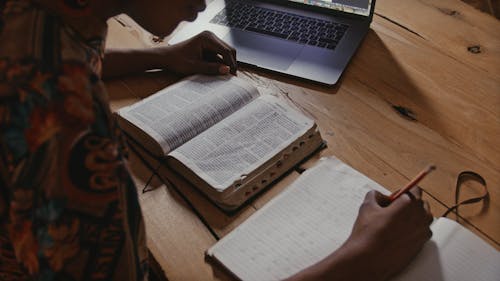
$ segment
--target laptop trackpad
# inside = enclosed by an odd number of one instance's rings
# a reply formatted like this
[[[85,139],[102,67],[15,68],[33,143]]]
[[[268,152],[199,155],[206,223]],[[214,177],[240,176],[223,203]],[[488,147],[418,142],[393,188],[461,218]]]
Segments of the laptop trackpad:
[[[242,62],[255,65],[263,68],[281,70],[287,70],[299,54],[303,46],[287,41],[247,31],[236,30],[232,30],[222,39],[237,50],[237,59]]]

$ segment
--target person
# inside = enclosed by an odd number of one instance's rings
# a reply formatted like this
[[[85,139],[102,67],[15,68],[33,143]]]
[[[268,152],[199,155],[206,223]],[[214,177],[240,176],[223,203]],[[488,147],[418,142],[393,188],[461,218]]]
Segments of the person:
[[[196,73],[225,74],[236,72],[236,51],[208,31],[178,45],[144,50],[104,50],[107,19],[121,13],[126,13],[147,30],[160,37],[170,34],[182,20],[193,21],[205,7],[205,0],[0,0],[0,273],[0,280],[147,280],[148,270],[144,226],[135,188],[126,164],[127,150],[119,129],[111,113],[102,78],[122,75],[154,68],[164,68],[184,75]],[[368,192],[349,238],[342,247],[320,262],[292,276],[289,280],[384,280],[402,269],[421,248],[431,235],[429,227],[432,217],[427,206],[421,198],[421,191],[417,188],[387,206],[387,198],[376,192]]]

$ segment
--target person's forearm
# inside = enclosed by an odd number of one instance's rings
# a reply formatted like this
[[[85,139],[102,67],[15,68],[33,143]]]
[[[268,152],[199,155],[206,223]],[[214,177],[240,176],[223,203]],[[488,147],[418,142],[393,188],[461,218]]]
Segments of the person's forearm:
[[[144,72],[144,71],[161,67],[161,63],[159,61],[159,56],[154,49],[107,49],[105,55],[103,65],[103,77],[104,79],[122,76],[128,74]]]

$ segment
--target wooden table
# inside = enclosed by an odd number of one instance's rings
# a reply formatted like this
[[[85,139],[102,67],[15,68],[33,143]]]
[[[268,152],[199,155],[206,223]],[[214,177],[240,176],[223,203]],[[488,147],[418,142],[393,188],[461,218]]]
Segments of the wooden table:
[[[255,84],[268,87],[294,101],[314,116],[329,147],[305,164],[304,168],[310,167],[321,156],[334,155],[392,191],[398,189],[428,163],[435,163],[439,169],[422,184],[426,199],[430,201],[435,217],[441,215],[445,208],[453,204],[457,177],[461,171],[473,170],[486,178],[491,197],[488,203],[461,208],[461,223],[500,250],[500,21],[470,7],[458,0],[378,0],[371,30],[337,86],[329,88],[298,81],[278,75],[245,68],[239,70],[239,75]],[[189,185],[164,173],[159,175],[152,172],[159,164],[152,160],[146,165],[132,153],[131,167],[139,189],[157,187],[153,191],[139,195],[146,224],[148,245],[155,262],[153,268],[163,270],[168,280],[202,280],[225,279],[224,275],[204,260],[204,251],[271,199],[298,176],[298,172],[291,172],[281,181],[236,214],[228,216],[215,207]],[[107,82],[113,110],[137,101],[178,80],[174,75],[162,72],[140,75]],[[151,40],[151,36],[120,15],[118,20],[110,20],[109,47],[151,47],[162,44]],[[477,195],[481,189],[473,183],[462,193],[462,198]],[[398,113],[392,106],[401,106],[411,111],[415,120],[411,120]]]

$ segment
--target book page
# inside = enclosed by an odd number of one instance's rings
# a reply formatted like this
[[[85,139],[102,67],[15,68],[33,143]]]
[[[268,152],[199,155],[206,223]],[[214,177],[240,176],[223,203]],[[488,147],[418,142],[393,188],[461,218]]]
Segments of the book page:
[[[246,221],[208,250],[207,254],[214,257],[239,278],[243,280],[281,280],[290,276],[309,266],[318,262],[337,249],[349,236],[360,206],[366,193],[372,189],[376,189],[384,193],[389,194],[387,190],[358,172],[334,158],[323,158],[319,164],[303,173],[295,182]]]
[[[500,280],[500,253],[480,238],[459,224],[447,218],[440,218],[435,221],[431,227],[434,234],[432,239],[427,243],[414,261],[402,272],[393,280],[397,281],[412,281],[431,280],[435,281],[454,280],[495,281]]]
[[[126,119],[145,132],[158,142],[166,154],[231,114],[259,96],[257,89],[250,84],[239,78],[232,76],[207,76],[197,75],[166,88],[135,104],[119,111],[120,116]]]
[[[219,190],[223,190],[259,167],[272,157],[303,135],[314,125],[314,121],[308,118],[275,97],[268,95],[260,97],[230,116],[178,148],[168,155],[176,158],[212,186]]]

